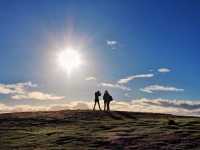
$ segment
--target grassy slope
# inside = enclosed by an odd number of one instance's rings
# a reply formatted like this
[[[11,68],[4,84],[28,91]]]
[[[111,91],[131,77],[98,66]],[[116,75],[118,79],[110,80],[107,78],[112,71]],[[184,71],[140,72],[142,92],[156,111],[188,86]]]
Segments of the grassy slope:
[[[180,149],[189,150],[193,149],[200,150],[200,118],[190,117],[180,117],[169,115],[144,113],[122,112],[112,112],[112,113],[85,111],[59,111],[57,112],[40,112],[26,113],[4,114],[0,114],[0,149],[6,150],[7,149],[75,149],[135,149],[148,150],[165,149],[172,150],[170,149],[178,150]],[[173,120],[177,123],[174,125],[169,125],[168,122],[169,118]]]

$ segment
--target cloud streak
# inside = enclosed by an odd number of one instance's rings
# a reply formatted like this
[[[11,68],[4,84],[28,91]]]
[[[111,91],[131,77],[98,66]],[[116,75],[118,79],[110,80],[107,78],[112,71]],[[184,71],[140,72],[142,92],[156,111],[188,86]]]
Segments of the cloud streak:
[[[132,80],[142,78],[151,78],[155,75],[153,74],[139,74],[141,75],[137,75],[129,76],[125,78],[119,80],[118,83],[121,84],[125,84],[131,81]]]
[[[159,67],[158,72],[163,73],[167,73],[172,71],[168,68],[160,68]]]
[[[177,88],[172,86],[168,86],[156,85],[149,85],[151,86],[147,86],[141,89],[140,90],[140,91],[148,93],[161,92],[182,92],[185,90],[183,89]]]
[[[120,89],[126,91],[131,91],[131,89],[130,88],[123,85],[118,84],[106,83],[100,83],[99,85],[104,87],[113,88]]]
[[[107,40],[106,42],[108,46],[112,48],[112,49],[116,49],[116,47],[118,43],[117,41],[111,40]]]
[[[92,80],[96,80],[96,77],[90,76],[91,77],[86,77],[85,80],[88,81]]]
[[[23,94],[15,95],[11,96],[12,99],[20,100],[21,99],[25,99],[40,100],[59,100],[64,99],[64,96],[57,96],[45,93],[43,93],[39,91],[33,91],[31,92],[27,92]]]

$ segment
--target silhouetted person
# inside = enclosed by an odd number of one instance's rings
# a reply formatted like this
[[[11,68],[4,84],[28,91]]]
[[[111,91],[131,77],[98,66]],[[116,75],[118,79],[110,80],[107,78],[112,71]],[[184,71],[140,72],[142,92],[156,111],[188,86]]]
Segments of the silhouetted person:
[[[104,111],[110,111],[110,103],[113,99],[111,95],[109,94],[107,90],[104,92],[103,98],[104,102]]]
[[[99,101],[99,96],[101,96],[101,95],[100,91],[96,91],[95,94],[95,102],[93,110],[95,110],[96,104],[97,103],[99,107],[99,110],[101,110],[100,104]]]

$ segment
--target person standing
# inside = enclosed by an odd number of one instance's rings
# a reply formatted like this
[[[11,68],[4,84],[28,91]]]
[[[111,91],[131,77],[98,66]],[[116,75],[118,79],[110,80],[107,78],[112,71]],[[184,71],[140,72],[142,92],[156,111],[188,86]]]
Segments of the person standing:
[[[112,97],[106,89],[103,96],[104,104],[104,111],[110,111],[110,102],[114,99]]]
[[[99,107],[99,110],[101,110],[99,99],[100,95],[101,97],[101,92],[100,91],[96,91],[95,94],[95,103],[93,109],[94,112],[95,108],[97,103]]]

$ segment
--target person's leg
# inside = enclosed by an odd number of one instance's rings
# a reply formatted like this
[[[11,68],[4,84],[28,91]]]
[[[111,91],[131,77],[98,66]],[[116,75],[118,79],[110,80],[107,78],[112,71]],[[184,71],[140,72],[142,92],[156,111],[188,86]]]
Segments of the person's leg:
[[[98,102],[99,110],[101,110],[100,104],[99,100]]]
[[[110,101],[108,101],[107,104],[107,111],[110,111]]]
[[[106,101],[104,99],[104,111],[106,111]]]
[[[95,110],[96,104],[96,100],[93,108],[93,110]]]

